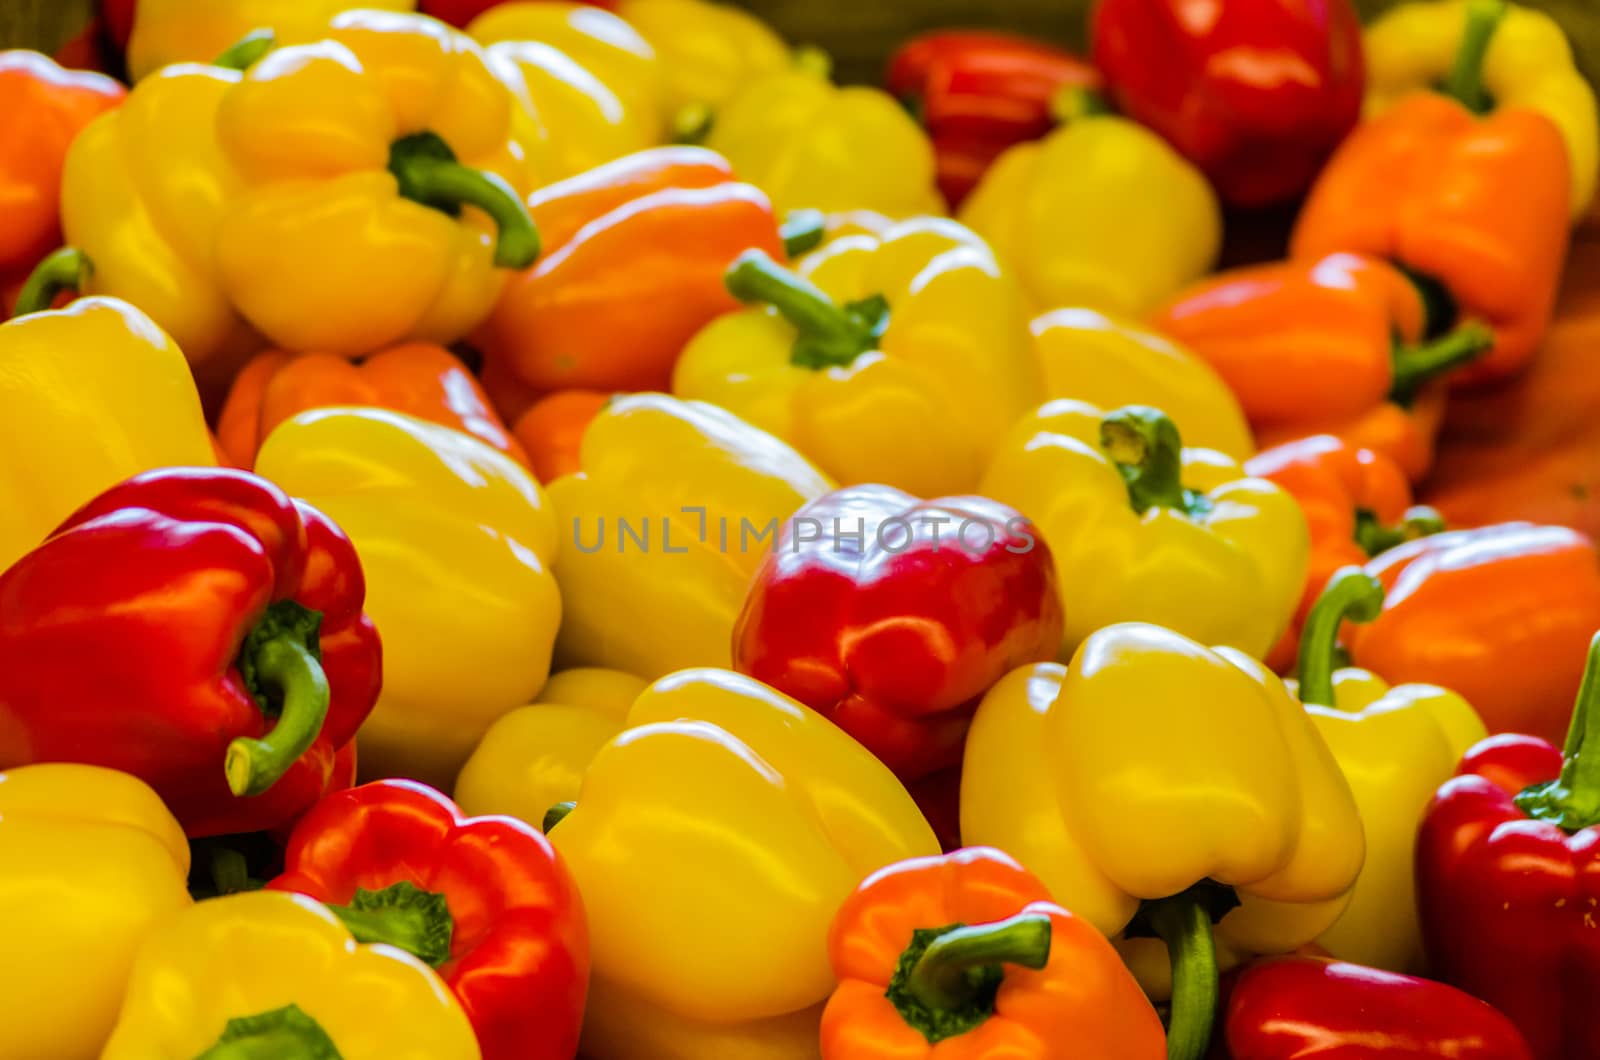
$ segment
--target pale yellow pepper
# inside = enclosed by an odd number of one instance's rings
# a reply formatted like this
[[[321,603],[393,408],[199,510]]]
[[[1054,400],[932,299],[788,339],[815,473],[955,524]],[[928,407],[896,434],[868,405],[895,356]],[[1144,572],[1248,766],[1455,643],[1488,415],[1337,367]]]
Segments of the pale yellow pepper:
[[[334,408],[303,412],[275,428],[260,449],[254,470],[327,514],[347,532],[359,552],[367,584],[366,608],[384,638],[384,683],[378,704],[360,732],[358,761],[365,776],[406,775],[447,789],[484,732],[498,717],[534,699],[548,678],[552,646],[563,609],[551,568],[557,554],[556,522],[542,490],[525,468],[470,435],[399,413],[373,408]]]
[[[37,546],[71,513],[111,486],[144,471],[171,466],[215,466],[216,460],[194,383],[181,352],[149,318],[129,304],[111,298],[85,298],[62,310],[34,313],[0,324],[0,485],[0,570]]]
[[[623,0],[618,13],[650,42],[663,64],[665,79],[663,117],[673,123],[686,108],[718,108],[750,81],[781,70],[793,61],[788,45],[763,20],[735,5],[705,0]]]
[[[580,452],[581,471],[550,483],[547,494],[557,514],[562,548],[555,568],[565,609],[556,652],[563,665],[611,667],[652,679],[688,666],[731,665],[732,630],[750,580],[782,523],[806,503],[832,490],[835,484],[787,444],[716,406],[652,393],[618,396],[599,412],[585,431]]]
[[[100,767],[74,764],[40,764],[0,773],[0,918],[0,967],[7,969],[5,990],[0,992],[0,1055],[35,1060],[76,1060],[97,1055],[112,1030],[138,945],[167,914],[188,906],[189,847],[181,827],[151,788],[133,776]]]
[[[210,61],[247,35],[258,30],[270,30],[279,44],[299,44],[320,37],[334,16],[355,5],[348,0],[138,0],[127,57],[129,73],[136,81],[169,64]],[[413,11],[417,0],[361,0],[360,7],[373,10]]]

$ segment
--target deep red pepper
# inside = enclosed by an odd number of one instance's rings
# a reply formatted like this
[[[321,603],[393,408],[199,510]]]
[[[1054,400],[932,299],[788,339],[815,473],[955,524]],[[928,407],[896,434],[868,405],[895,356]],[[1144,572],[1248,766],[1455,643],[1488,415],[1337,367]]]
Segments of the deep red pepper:
[[[408,780],[383,780],[331,795],[316,806],[296,825],[285,853],[285,871],[266,887],[305,894],[330,905],[360,941],[393,944],[435,967],[460,1002],[477,1035],[484,1060],[568,1060],[576,1054],[586,999],[589,970],[589,942],[582,902],[572,878],[545,837],[535,827],[505,816],[464,818],[452,802],[430,787]]]
[[[939,188],[953,210],[961,204],[997,157],[1011,146],[1046,136],[1057,123],[1052,104],[1063,89],[1075,86],[1098,90],[1102,80],[1093,65],[1057,47],[1024,37],[988,31],[957,30],[929,32],[910,40],[891,57],[885,82],[887,89],[909,107],[929,133],[937,152]]]
[[[421,0],[418,6],[420,12],[459,28],[464,28],[480,15],[490,9],[498,6],[507,0]],[[618,0],[576,0],[579,2],[615,11]]]
[[[1316,957],[1292,956],[1255,961],[1234,974],[1224,988],[1225,998],[1217,1060],[1531,1060],[1532,1054],[1516,1028],[1495,1008],[1450,986],[1424,979]]]
[[[1417,841],[1417,883],[1424,938],[1432,969],[1444,980],[1495,1005],[1517,1024],[1539,1060],[1595,1060],[1600,1057],[1600,1024],[1593,1009],[1600,994],[1600,750],[1600,638],[1594,638],[1564,752],[1544,740],[1516,734],[1493,735],[1467,752],[1456,776],[1441,787],[1424,816]]]
[[[100,18],[104,23],[111,41],[121,53],[126,53],[133,29],[137,10],[137,0],[100,0],[99,5]]]
[[[905,779],[914,779],[958,763],[976,700],[1015,666],[1056,657],[1064,622],[1051,555],[1041,536],[1012,508],[982,497],[953,497],[924,501],[886,485],[859,485],[835,491],[807,505],[786,522],[758,572],[734,632],[734,666],[826,715]]]
[[[233,468],[172,468],[147,473],[113,487],[71,516],[47,541],[0,576],[0,770],[42,760],[82,762],[123,770],[150,782],[192,836],[268,830],[293,819],[339,781],[338,752],[350,743],[377,700],[381,678],[381,642],[363,608],[365,585],[358,557],[348,538],[327,517],[256,476]]]
[[[1206,173],[1222,197],[1232,205],[1252,207],[1288,202],[1304,192],[1334,149],[1359,120],[1365,81],[1361,23],[1349,0],[1099,0],[1092,26],[1092,54],[1118,107],[1130,117],[1154,129]]]

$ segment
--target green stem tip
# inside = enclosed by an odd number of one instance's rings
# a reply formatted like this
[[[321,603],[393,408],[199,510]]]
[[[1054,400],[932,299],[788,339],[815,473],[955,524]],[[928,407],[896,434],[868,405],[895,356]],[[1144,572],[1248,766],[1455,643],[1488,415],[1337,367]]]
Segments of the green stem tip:
[[[1390,392],[1391,399],[1402,404],[1409,403],[1424,384],[1440,376],[1479,359],[1490,351],[1495,343],[1494,331],[1480,322],[1468,322],[1435,340],[1414,346],[1398,346],[1393,352],[1393,380]]]
[[[522,269],[536,262],[541,250],[540,235],[524,202],[504,179],[493,173],[460,165],[444,140],[430,131],[403,137],[392,144],[388,168],[398,181],[400,195],[455,217],[463,204],[473,206],[487,214],[498,227],[493,262],[499,268]]]
[[[1101,446],[1126,482],[1130,501],[1136,512],[1142,514],[1153,508],[1168,508],[1196,514],[1210,507],[1204,496],[1186,489],[1182,483],[1182,440],[1176,424],[1163,411],[1143,406],[1127,406],[1108,413],[1100,425]]]
[[[1379,523],[1372,512],[1364,510],[1358,511],[1354,536],[1355,541],[1369,557],[1375,557],[1406,542],[1444,532],[1448,528],[1445,519],[1437,510],[1429,506],[1419,505],[1407,510],[1401,522],[1395,526],[1385,526]]]
[[[19,293],[14,309],[14,318],[50,309],[59,294],[65,291],[81,291],[93,271],[92,262],[82,250],[70,246],[57,249],[42,259],[28,277]]]
[[[875,349],[889,325],[889,302],[881,294],[840,306],[807,279],[774,261],[765,251],[751,249],[735,260],[725,275],[726,288],[744,304],[769,304],[799,332],[790,359],[796,366],[817,369],[848,366],[863,354]]]
[[[296,1005],[291,1004],[282,1008],[228,1021],[217,1043],[199,1054],[194,1060],[331,1060],[342,1060],[335,1044],[319,1023]]]
[[[250,32],[221,53],[211,64],[216,67],[242,72],[247,70],[262,58],[273,48],[276,42],[274,30],[263,28]]]
[[[1220,979],[1213,934],[1213,916],[1204,903],[1187,893],[1146,903],[1142,910],[1151,929],[1167,945],[1171,967],[1172,994],[1167,1042],[1169,1060],[1202,1060],[1209,1048],[1219,995]]]
[[[1360,568],[1352,566],[1341,569],[1333,575],[1313,606],[1303,628],[1299,649],[1298,694],[1302,703],[1323,706],[1334,706],[1333,679],[1336,643],[1343,621],[1370,622],[1381,612],[1385,596],[1383,584]]]
[[[791,260],[812,250],[821,244],[825,235],[827,219],[822,211],[814,209],[801,209],[793,211],[786,216],[779,232],[787,257]]]
[[[565,801],[553,805],[545,814],[542,823],[541,831],[547,834],[567,817],[577,806],[576,801]]]
[[[245,683],[265,710],[270,702],[269,692],[277,691],[279,704],[276,723],[262,738],[238,737],[227,748],[224,765],[229,788],[237,796],[257,796],[272,788],[316,740],[325,721],[331,698],[329,683],[320,662],[318,634],[321,616],[292,601],[281,601],[273,605],[247,637],[237,664]]]
[[[399,881],[377,892],[358,888],[349,904],[327,906],[338,916],[358,942],[369,944],[387,944],[406,951],[436,969],[450,958],[454,924],[445,895],[421,889],[409,881]]]
[[[1486,56],[1495,35],[1508,10],[1506,0],[1469,0],[1466,9],[1466,25],[1450,70],[1444,82],[1444,92],[1475,112],[1483,113],[1493,106],[1483,87],[1483,69]]]
[[[1053,927],[1048,915],[1026,911],[1004,920],[970,926],[958,923],[937,928],[913,930],[911,943],[901,955],[885,995],[907,1025],[919,1031],[930,1045],[968,1032],[989,1020],[1008,965],[1041,970],[1049,960]]]
[[[1590,645],[1587,663],[1576,699],[1563,752],[1563,767],[1557,779],[1529,787],[1515,797],[1515,804],[1532,818],[1556,824],[1568,833],[1574,833],[1600,823],[1600,634],[1596,634]]]

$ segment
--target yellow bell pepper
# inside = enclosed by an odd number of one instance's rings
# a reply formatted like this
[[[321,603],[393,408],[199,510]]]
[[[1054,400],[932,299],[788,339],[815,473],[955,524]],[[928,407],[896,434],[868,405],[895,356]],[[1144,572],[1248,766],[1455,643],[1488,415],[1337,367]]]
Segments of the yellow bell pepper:
[[[550,807],[577,799],[586,765],[604,744],[623,731],[630,708],[648,683],[622,671],[577,667],[552,675],[536,702],[505,714],[489,728],[461,771],[455,787],[455,801],[468,816],[509,814],[539,826]]]
[[[1548,12],[1511,2],[1493,32],[1481,61],[1481,85],[1493,106],[1535,109],[1553,121],[1563,135],[1571,168],[1571,214],[1575,222],[1585,217],[1594,196],[1600,168],[1600,122],[1594,89],[1575,65],[1572,48],[1560,24]],[[1431,89],[1448,75],[1456,61],[1467,23],[1467,0],[1425,0],[1394,6],[1369,24],[1363,37],[1367,72],[1366,115],[1379,115],[1409,94]]]
[[[838,906],[865,875],[901,859],[938,853],[935,836],[903,786],[867,750],[808,708],[747,677],[722,670],[688,670],[657,681],[631,705],[623,732],[603,745],[589,763],[575,807],[547,827],[552,840],[582,891],[591,929],[592,982],[583,1040],[584,1054],[614,1060],[798,1060],[817,1057],[818,1020],[835,982],[827,958],[828,927]]]
[[[991,243],[1002,262],[1016,273],[1038,310],[1082,306],[1140,319],[1181,289],[1211,270],[1220,252],[1222,225],[1219,202],[1205,177],[1154,132],[1130,120],[1105,114],[1075,118],[1041,141],[1014,146],[998,159],[960,210],[959,218]]]
[[[421,961],[396,947],[359,945],[334,913],[309,897],[277,891],[254,891],[203,901],[162,922],[140,948],[117,1027],[100,1060],[241,1060],[248,1057],[338,1057],[342,1060],[477,1060],[481,1055],[470,1023],[444,983]]]
[[[665,78],[663,118],[675,123],[686,109],[700,113],[720,107],[749,82],[783,69],[793,61],[789,47],[764,21],[735,5],[706,0],[623,0],[618,11],[652,46],[662,62]]]
[[[835,239],[790,272],[757,250],[739,259],[729,271],[727,284],[736,296],[759,307],[716,319],[691,342],[674,368],[674,393],[722,406],[793,445],[841,484],[886,483],[927,498],[973,491],[1007,429],[1042,398],[1041,377],[1031,346],[1025,302],[981,241],[953,221],[925,218],[898,224],[879,237],[859,235]]]
[[[622,156],[659,145],[664,137],[664,75],[653,47],[622,18],[591,5],[542,1],[503,3],[486,11],[468,26],[469,36],[486,46],[491,66],[527,110],[529,120],[541,130],[533,143],[526,143],[535,187],[576,175]]]
[[[780,212],[811,207],[825,212],[871,210],[897,218],[946,212],[935,183],[935,155],[928,137],[897,101],[883,91],[865,86],[836,87],[826,74],[805,63],[796,63],[751,83],[716,110],[705,145],[727,158],[739,175],[765,191]]]
[[[1000,847],[1030,867],[1060,903],[1113,938],[1151,996],[1172,999],[1171,1058],[1193,1060],[1205,1052],[1216,1001],[1216,972],[1250,955],[1289,952],[1314,940],[1338,918],[1363,864],[1363,829],[1350,788],[1310,719],[1275,675],[1233,648],[1211,649],[1157,625],[1123,623],[1097,631],[1066,666],[1045,663],[1015,671],[989,692],[976,712],[966,747],[961,790],[961,832],[964,843]]]
[[[0,489],[0,571],[40,544],[67,516],[112,485],[145,471],[168,466],[214,466],[216,461],[195,386],[180,352],[151,320],[129,304],[110,298],[87,298],[62,310],[31,313],[0,325]]]
[[[1409,684],[1391,688],[1373,673],[1357,668],[1333,669],[1334,644],[1342,621],[1372,621],[1381,611],[1385,592],[1377,578],[1351,567],[1334,576],[1308,616],[1301,643],[1299,680],[1292,685],[1340,766],[1352,790],[1366,830],[1367,857],[1347,910],[1317,942],[1335,957],[1368,966],[1420,975],[1426,966],[1417,910],[1414,877],[1414,851],[1418,823],[1438,788],[1451,777],[1465,751],[1488,735],[1485,723],[1460,695],[1433,685]]]
[[[335,15],[351,7],[349,0],[138,0],[127,56],[128,72],[137,81],[167,65],[189,62],[207,62],[249,34],[259,30],[269,30],[280,44],[298,44],[321,37]],[[362,0],[361,8],[403,12],[415,10],[416,0]]]
[[[1301,595],[1309,559],[1309,530],[1294,497],[1267,481],[1247,477],[1234,460],[1212,450],[1185,449],[1173,421],[1158,410],[1133,405],[1108,413],[1086,403],[1063,399],[1048,403],[1016,424],[977,492],[1012,505],[1032,521],[1050,546],[1067,609],[1062,658],[1068,657],[1094,630],[1121,621],[1153,622],[1208,644],[1227,645],[1261,658],[1287,627]]]
[[[447,789],[484,732],[498,717],[532,700],[546,682],[562,604],[550,567],[557,554],[556,524],[540,486],[520,464],[467,434],[398,413],[372,408],[339,408],[305,412],[276,427],[259,450],[255,471],[326,513],[348,533],[360,554],[367,585],[366,608],[385,640],[384,681],[378,704],[360,732],[359,759],[364,775],[413,777]]]
[[[243,183],[217,229],[215,255],[224,290],[246,318],[281,349],[359,355],[410,339],[452,343],[480,323],[494,307],[508,268],[522,268],[536,259],[540,242],[526,207],[527,166],[514,135],[518,102],[491,70],[483,50],[468,37],[424,16],[357,11],[337,16],[324,41],[272,51],[223,96],[217,115],[218,140]]]
[[[1107,409],[1136,404],[1162,409],[1172,418],[1184,438],[1196,447],[1215,450],[1242,462],[1255,454],[1254,440],[1238,400],[1208,362],[1161,335],[1126,320],[1111,317],[1091,309],[1073,308],[1051,311],[1032,321],[1035,348],[1043,373],[1046,399],[1069,398]]]
[[[597,414],[585,431],[579,455],[581,470],[550,483],[547,492],[561,528],[561,551],[555,567],[565,610],[557,644],[557,657],[565,666],[601,666],[653,678],[690,666],[731,665],[732,630],[751,578],[784,521],[806,503],[834,489],[834,484],[788,445],[716,406],[644,392],[615,398]]]
[[[0,904],[5,923],[0,935],[0,966],[8,970],[5,990],[0,993],[0,1054],[32,1060],[73,1060],[98,1055],[114,1025],[136,950],[156,922],[191,903],[186,881],[191,853],[182,829],[152,789],[134,777],[105,768],[72,764],[41,764],[0,774]]]

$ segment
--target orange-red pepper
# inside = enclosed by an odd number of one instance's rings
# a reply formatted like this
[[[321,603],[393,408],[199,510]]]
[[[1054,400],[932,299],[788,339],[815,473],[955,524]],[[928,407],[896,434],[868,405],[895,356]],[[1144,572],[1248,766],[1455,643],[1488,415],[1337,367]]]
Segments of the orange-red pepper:
[[[1365,567],[1387,590],[1382,612],[1369,624],[1346,624],[1343,635],[1353,664],[1376,673],[1391,684],[1429,683],[1455,690],[1472,704],[1492,733],[1523,733],[1561,744],[1583,672],[1590,641],[1600,627],[1600,558],[1591,539],[1566,527],[1508,523],[1423,537],[1381,554]]]
[[[540,262],[510,279],[493,315],[477,336],[491,367],[486,378],[521,386],[529,395],[574,388],[626,391],[670,389],[672,366],[686,343],[711,319],[740,307],[722,283],[727,268],[742,253],[757,248],[782,258],[785,244],[768,198],[753,186],[738,182],[724,158],[702,148],[666,147],[637,153],[535,192],[527,204],[547,249]],[[521,403],[517,398],[502,403],[499,381],[489,384],[502,411]]]
[[[1360,126],[1337,150],[1313,187],[1296,224],[1290,247],[1295,258],[1313,260],[1341,250],[1369,254],[1400,264],[1436,291],[1426,335],[1438,335],[1461,321],[1478,321],[1492,328],[1495,341],[1486,355],[1454,376],[1456,385],[1505,379],[1530,362],[1549,322],[1567,246],[1571,174],[1562,133],[1548,117],[1528,108],[1504,107],[1482,117],[1461,100],[1482,101],[1476,72],[1504,5],[1467,5],[1471,17],[1449,95],[1423,91]]]
[[[580,452],[582,439],[589,424],[613,397],[609,393],[587,390],[568,390],[556,392],[536,401],[516,421],[513,433],[528,455],[529,465],[541,483],[547,484],[562,476],[581,470]]]
[[[1422,341],[1428,318],[1424,292],[1399,269],[1370,256],[1335,252],[1323,258],[1252,266],[1226,271],[1182,293],[1155,316],[1155,326],[1208,361],[1231,388],[1263,446],[1325,432],[1380,451],[1400,464],[1414,481],[1426,474],[1439,417],[1407,414],[1420,403],[1429,381],[1485,353],[1494,338],[1486,327],[1469,323],[1433,341]]]
[[[258,448],[277,425],[305,410],[344,405],[374,406],[398,411],[465,432],[527,466],[527,454],[501,421],[466,365],[441,346],[425,343],[409,343],[387,349],[356,363],[328,354],[291,354],[279,351],[264,352],[247,363],[233,383],[217,424],[218,441],[233,462],[252,468]]]
[[[1162,1060],[1168,1055],[1160,1019],[1108,940],[1087,922],[1055,904],[1044,885],[1008,855],[991,848],[978,847],[894,864],[873,874],[844,902],[831,927],[830,956],[839,984],[823,1012],[820,1043],[822,1060],[960,1060],[1001,1057],[1011,1060],[1064,1060],[1076,1056],[1103,1060]]]
[[[121,104],[127,89],[111,78],[97,73],[65,69],[47,56],[31,50],[0,51],[0,288],[26,277],[41,258],[62,243],[59,219],[61,173],[68,148],[80,130],[100,114]]]
[[[1311,552],[1304,594],[1291,625],[1265,661],[1274,669],[1284,673],[1295,665],[1303,623],[1331,577],[1345,566],[1358,565],[1407,540],[1443,530],[1442,519],[1430,509],[1412,506],[1412,490],[1399,466],[1387,457],[1330,435],[1316,435],[1264,450],[1244,464],[1247,474],[1272,481],[1295,497],[1307,519],[1311,540]]]

